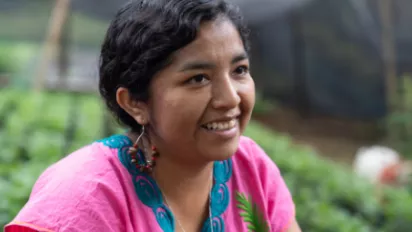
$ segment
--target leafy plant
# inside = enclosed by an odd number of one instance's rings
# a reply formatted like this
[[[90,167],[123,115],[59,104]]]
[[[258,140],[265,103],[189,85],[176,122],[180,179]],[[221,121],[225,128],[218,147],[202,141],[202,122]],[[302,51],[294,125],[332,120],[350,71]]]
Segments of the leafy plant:
[[[10,53],[12,52],[12,47],[0,46],[0,74],[9,73],[16,70],[16,64],[14,60],[10,57]]]
[[[249,232],[269,232],[269,226],[266,221],[262,213],[258,208],[258,207],[255,202],[254,204],[251,197],[247,198],[243,194],[238,192],[236,196],[236,198],[238,202],[237,207],[242,210],[244,211],[239,214],[243,218],[244,222],[248,223],[248,228]]]
[[[347,167],[321,159],[309,148],[293,144],[288,137],[268,130],[256,122],[252,122],[245,133],[255,140],[275,162],[281,171],[286,182],[294,198],[298,221],[304,231],[326,232],[331,231],[377,231],[400,232],[407,231],[403,225],[412,225],[412,208],[407,205],[412,205],[412,198],[408,191],[399,189],[384,189],[385,203],[381,203],[375,196],[375,190],[373,186],[358,178]]]
[[[8,42],[0,41],[0,73],[12,73],[16,72],[31,58],[32,58],[36,51],[36,46],[31,44],[21,42],[19,43]]]
[[[275,107],[275,104],[272,102],[264,98],[260,93],[256,93],[255,105],[253,110],[253,114],[256,115],[260,115],[273,111]]]
[[[412,147],[410,141],[412,138],[412,121],[410,120],[412,117],[412,75],[404,75],[399,79],[403,82],[401,83],[402,89],[402,94],[396,103],[397,107],[389,114],[386,121],[388,125],[387,125],[390,143],[406,157],[412,158]]]

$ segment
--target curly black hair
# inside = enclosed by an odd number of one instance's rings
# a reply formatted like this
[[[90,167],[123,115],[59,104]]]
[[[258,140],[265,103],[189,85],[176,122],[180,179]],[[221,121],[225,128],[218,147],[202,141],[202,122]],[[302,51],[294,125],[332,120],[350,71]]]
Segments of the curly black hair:
[[[214,20],[220,16],[229,19],[238,30],[246,50],[249,51],[248,40],[248,30],[238,9],[224,0],[133,0],[119,10],[109,27],[101,48],[99,74],[99,91],[109,109],[120,123],[128,127],[134,132],[140,132],[141,126],[132,117],[119,106],[116,100],[116,91],[120,86],[128,89],[133,99],[140,101],[147,101],[149,97],[149,87],[152,77],[169,62],[172,53],[194,41],[200,26],[202,22]]]

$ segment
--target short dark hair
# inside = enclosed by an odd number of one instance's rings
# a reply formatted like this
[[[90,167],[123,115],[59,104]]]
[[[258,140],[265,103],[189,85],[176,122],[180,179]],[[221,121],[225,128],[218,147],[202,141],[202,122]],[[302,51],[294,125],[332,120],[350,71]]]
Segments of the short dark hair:
[[[127,88],[135,100],[147,101],[149,97],[149,87],[152,77],[166,65],[172,53],[192,42],[195,38],[202,22],[214,20],[218,17],[224,17],[230,20],[237,29],[247,52],[249,49],[248,38],[248,31],[238,9],[224,0],[135,0],[128,3],[119,10],[110,25],[101,48],[99,74],[99,91],[109,109],[120,122],[135,132],[140,132],[141,126],[132,117],[119,106],[116,100],[116,92],[119,87]]]

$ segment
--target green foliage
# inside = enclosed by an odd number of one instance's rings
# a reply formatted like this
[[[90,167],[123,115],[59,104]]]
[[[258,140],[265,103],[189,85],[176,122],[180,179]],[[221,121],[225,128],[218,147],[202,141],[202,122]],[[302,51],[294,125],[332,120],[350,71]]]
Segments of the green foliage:
[[[376,190],[370,185],[359,179],[345,167],[319,158],[313,151],[306,147],[294,145],[289,138],[269,131],[259,124],[252,122],[248,128],[246,134],[254,139],[276,163],[282,172],[284,178],[293,195],[296,206],[297,218],[303,231],[327,232],[332,231],[377,231],[400,232],[409,231],[408,226],[412,225],[412,196],[405,190],[385,189],[385,203],[380,203],[376,198]]]
[[[260,115],[265,114],[274,110],[275,106],[275,105],[273,102],[269,101],[262,96],[262,95],[258,93],[256,94],[255,105],[253,111],[253,115]]]
[[[0,73],[11,73],[19,71],[22,67],[28,60],[28,59],[33,57],[33,56],[36,51],[36,46],[32,44],[26,43],[14,43],[10,42],[0,41]]]
[[[23,78],[21,74],[29,71],[25,70],[28,66],[29,61],[33,60],[37,50],[37,48],[35,45],[27,43],[21,43],[0,41],[0,87],[5,85],[9,86],[12,85],[16,85],[23,86],[23,84],[28,82],[30,75],[27,75]]]
[[[412,146],[410,142],[412,138],[412,79],[412,75],[403,75],[400,79],[402,88],[401,93],[397,102],[395,103],[396,107],[387,117],[387,126],[391,144],[406,157],[412,158]]]
[[[3,89],[0,93],[0,145],[2,149],[0,155],[0,207],[0,227],[11,220],[22,207],[27,200],[34,182],[45,168],[60,159],[69,152],[79,148],[89,143],[106,136],[101,129],[104,125],[102,119],[103,111],[97,96],[81,96],[57,93],[36,93]]]
[[[269,232],[269,227],[262,213],[258,208],[256,204],[255,204],[250,196],[248,200],[248,198],[242,194],[238,192],[236,195],[237,203],[238,201],[237,207],[242,210],[244,211],[239,214],[243,218],[244,222],[248,223],[248,231],[251,232]]]
[[[0,145],[2,149],[0,155],[0,227],[11,220],[26,202],[35,181],[44,169],[72,151],[93,141],[106,136],[113,131],[120,132],[115,128],[107,129],[108,121],[103,119],[105,111],[97,97],[92,95],[75,95],[56,93],[35,93],[2,89],[0,93]],[[376,200],[373,187],[358,179],[346,168],[321,159],[311,150],[305,147],[295,146],[289,138],[269,131],[253,121],[246,130],[246,135],[253,138],[279,166],[293,195],[296,206],[297,218],[303,231],[328,232],[361,232],[376,231],[401,232],[408,231],[412,221],[412,198],[408,191],[385,189],[385,203],[380,203]],[[260,232],[262,224],[256,207],[242,195],[237,195],[239,205],[244,211],[242,215],[246,222],[251,223],[249,228]]]
[[[11,73],[11,72],[16,71],[16,66],[17,64],[14,59],[9,55],[14,53],[12,47],[4,45],[5,44],[0,44],[0,74]]]

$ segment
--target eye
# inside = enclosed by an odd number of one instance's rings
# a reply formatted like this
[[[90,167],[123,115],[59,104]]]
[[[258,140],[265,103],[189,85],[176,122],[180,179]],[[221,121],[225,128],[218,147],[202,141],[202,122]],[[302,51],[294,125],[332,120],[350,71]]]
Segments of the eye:
[[[206,75],[200,74],[201,75],[197,75],[192,77],[188,80],[185,82],[188,84],[204,84],[209,82],[209,80]]]
[[[244,65],[237,67],[234,72],[236,75],[243,75],[248,73],[249,71],[248,67]]]

